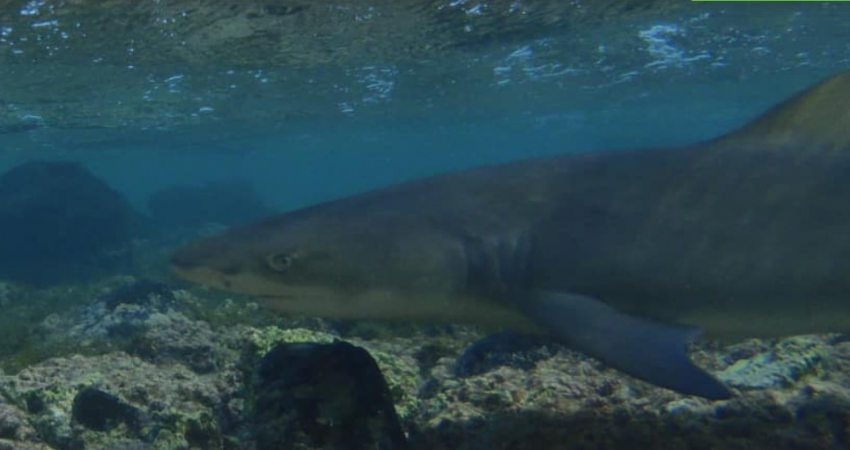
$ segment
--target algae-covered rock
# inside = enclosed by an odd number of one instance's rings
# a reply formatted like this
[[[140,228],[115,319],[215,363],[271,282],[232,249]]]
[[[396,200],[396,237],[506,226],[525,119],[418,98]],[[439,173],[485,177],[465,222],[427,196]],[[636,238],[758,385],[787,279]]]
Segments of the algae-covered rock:
[[[38,440],[38,436],[29,422],[26,412],[7,402],[0,396],[0,443],[3,440],[12,440],[20,442],[33,441]],[[0,448],[4,448],[1,443]]]
[[[471,376],[481,374],[500,366],[507,366],[530,370],[537,362],[552,357],[556,350],[545,344],[553,344],[552,339],[544,336],[522,334],[510,331],[503,331],[486,337],[467,347],[457,361],[456,368],[458,376]]]
[[[728,382],[736,395],[730,400],[715,402],[684,396],[634,379],[559,344],[531,339],[513,347],[498,339],[495,346],[482,345],[478,332],[462,327],[432,328],[411,326],[400,335],[384,332],[342,339],[367,351],[380,369],[401,424],[413,449],[529,449],[706,448],[837,449],[850,447],[850,338],[839,335],[793,337],[779,340],[753,340],[726,347],[713,344],[695,346],[690,353],[695,362]],[[94,291],[88,304],[56,314],[37,329],[45,345],[64,345],[65,352],[87,349],[107,354],[56,358],[34,364],[14,375],[0,375],[0,450],[8,448],[119,448],[261,450],[251,420],[254,409],[251,376],[263,354],[279,343],[329,344],[341,339],[327,323],[281,319],[272,325],[254,326],[223,321],[214,325],[198,319],[197,310],[207,304],[192,294],[156,283],[124,281]],[[253,306],[228,299],[217,307],[238,317],[264,314]],[[460,377],[456,368],[464,364],[474,368]]]
[[[835,336],[809,336],[767,342],[755,341],[716,350],[697,349],[692,355],[699,363],[723,376],[750,368],[745,379],[753,383],[740,391],[730,400],[714,402],[680,395],[625,376],[593,360],[573,352],[561,351],[549,359],[541,360],[530,370],[501,365],[481,374],[464,378],[454,376],[454,359],[446,358],[430,372],[427,396],[422,398],[415,444],[418,448],[439,449],[518,449],[716,448],[829,449],[850,447],[850,369],[850,344]],[[762,357],[765,353],[776,355],[773,359]]]
[[[148,280],[131,280],[117,286],[82,306],[77,307],[61,315],[56,314],[48,317],[38,326],[41,337],[37,345],[44,347],[61,346],[67,342],[76,342],[78,348],[89,350],[121,350],[142,358],[149,362],[180,362],[198,373],[210,373],[238,359],[239,350],[228,335],[215,332],[207,322],[190,318],[179,310],[186,297],[176,294],[165,284]]]
[[[821,364],[823,360],[830,352],[828,341],[819,336],[800,336],[783,340],[750,357],[738,360],[718,374],[719,378],[730,385],[742,388],[790,387],[808,376],[815,375],[822,370]]]
[[[284,329],[277,326],[268,326],[270,327],[252,328],[246,330],[245,337],[249,343],[253,344],[257,355],[264,355],[275,346],[281,343],[299,343],[303,342],[326,343],[333,342],[337,337],[328,333],[301,328]]]
[[[204,441],[209,449],[224,448],[222,423],[216,420],[226,408],[225,404],[239,385],[231,383],[223,383],[220,377],[230,376],[226,370],[214,377],[202,377],[179,365],[154,365],[123,353],[114,353],[96,357],[55,358],[28,368],[16,375],[0,377],[0,394],[26,412],[29,422],[45,442],[59,448],[113,448],[133,444],[138,448],[189,448],[193,442]]]
[[[419,374],[421,370],[414,353],[421,343],[409,338],[399,338],[376,341],[372,341],[353,339],[350,342],[367,349],[380,368],[388,384],[398,415],[404,420],[409,422],[419,407],[419,392],[423,381]]]
[[[164,283],[153,280],[142,278],[143,279],[133,280],[127,283],[114,288],[100,299],[104,302],[107,309],[113,310],[118,306],[122,304],[131,304],[148,305],[159,310],[166,310],[175,303],[176,297],[171,287]]]

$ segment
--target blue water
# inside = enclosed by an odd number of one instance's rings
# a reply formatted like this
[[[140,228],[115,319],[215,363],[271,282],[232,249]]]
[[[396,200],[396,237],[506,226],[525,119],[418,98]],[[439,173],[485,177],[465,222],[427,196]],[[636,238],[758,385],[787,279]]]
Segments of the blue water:
[[[828,70],[797,71],[777,76],[773,83],[767,84],[760,78],[733,84],[724,83],[675,86],[633,87],[628,98],[600,99],[598,104],[576,109],[566,107],[561,112],[542,114],[522,112],[522,104],[514,105],[518,113],[496,118],[462,123],[436,118],[425,123],[414,121],[383,123],[346,123],[346,119],[330,118],[326,122],[303,125],[292,132],[241,136],[226,148],[179,150],[132,146],[127,149],[119,147],[89,152],[79,151],[61,158],[79,160],[114,187],[125,193],[137,207],[144,209],[147,197],[154,191],[173,184],[201,184],[222,178],[239,177],[252,181],[265,201],[277,209],[288,210],[403,180],[470,166],[558,153],[687,144],[719,135],[745,123],[782,99],[829,74]],[[181,140],[191,139],[191,132],[180,136]],[[167,141],[167,134],[158,138]]]
[[[354,64],[302,69],[254,61],[255,68],[203,67],[212,84],[233,86],[233,96],[205,96],[192,84],[201,77],[189,67],[127,66],[129,72],[151,72],[136,87],[146,102],[157,96],[193,102],[198,126],[168,125],[171,112],[164,101],[157,126],[128,126],[109,129],[54,127],[47,120],[41,129],[0,136],[0,171],[32,158],[78,160],[124,194],[143,212],[150,193],[173,184],[198,184],[228,176],[250,179],[266,202],[276,209],[291,209],[397,181],[473,165],[564,152],[682,144],[712,137],[738,126],[776,102],[822,78],[850,66],[850,7],[843,4],[682,4],[676,10],[613,17],[593,26],[557,22],[542,35],[526,29],[530,37],[499,40],[419,64],[389,56],[353,55]],[[487,5],[461,1],[444,5],[464,13],[470,24],[487,12]],[[277,120],[274,111],[290,103],[304,116]],[[20,117],[44,117],[37,104],[14,112]],[[32,61],[34,73],[45,74],[54,69],[48,64]],[[3,47],[8,52],[15,52],[12,30]],[[18,11],[22,18],[34,17],[29,5]],[[494,3],[489,14],[516,14],[499,10]],[[60,25],[36,23],[38,30]],[[42,21],[50,15],[36,7]]]
[[[279,209],[287,210],[404,180],[470,166],[559,153],[688,144],[720,135],[742,125],[779,101],[829,74],[828,70],[799,70],[777,76],[767,84],[762,78],[746,80],[735,84],[724,83],[675,86],[633,87],[630,99],[600,99],[599,103],[578,109],[565,107],[563,111],[549,114],[519,113],[493,119],[462,123],[436,118],[426,123],[411,121],[389,125],[379,123],[326,125],[321,123],[305,125],[294,138],[289,132],[255,138],[247,137],[233,149],[183,152],[151,148],[83,155],[83,159],[90,168],[126,194],[141,208],[150,192],[173,183],[201,183],[231,176],[252,180],[265,201]]]

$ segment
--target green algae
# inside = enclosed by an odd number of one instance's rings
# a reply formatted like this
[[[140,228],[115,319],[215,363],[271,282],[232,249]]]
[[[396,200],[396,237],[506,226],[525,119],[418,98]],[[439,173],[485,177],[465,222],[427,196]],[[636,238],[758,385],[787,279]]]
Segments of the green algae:
[[[331,343],[337,338],[331,334],[302,328],[283,329],[277,326],[269,326],[262,328],[252,328],[246,335],[248,342],[252,345],[257,356],[261,356],[268,352],[275,346],[282,343],[312,342],[319,343]]]
[[[410,361],[406,358],[380,351],[371,350],[367,348],[381,370],[389,388],[392,397],[396,412],[403,421],[410,419],[417,411],[419,402],[418,393],[420,381],[419,374],[419,368],[415,361]]]

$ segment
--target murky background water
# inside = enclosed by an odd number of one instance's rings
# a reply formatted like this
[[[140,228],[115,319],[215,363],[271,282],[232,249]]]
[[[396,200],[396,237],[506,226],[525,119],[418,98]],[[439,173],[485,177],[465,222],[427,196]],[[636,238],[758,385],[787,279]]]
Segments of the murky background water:
[[[850,50],[848,7],[839,3],[784,4],[696,3],[677,1],[435,1],[203,2],[160,1],[91,3],[34,0],[4,2],[0,25],[0,158],[3,168],[31,158],[63,158],[80,160],[143,207],[150,192],[177,182],[200,182],[231,174],[251,179],[274,207],[290,208],[397,180],[478,163],[559,152],[680,143],[709,137],[735,126],[786,95],[848,65]]]

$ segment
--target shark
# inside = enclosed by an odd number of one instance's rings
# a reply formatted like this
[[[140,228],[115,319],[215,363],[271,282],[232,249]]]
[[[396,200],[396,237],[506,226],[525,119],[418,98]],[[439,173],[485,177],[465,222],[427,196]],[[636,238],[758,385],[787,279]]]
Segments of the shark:
[[[279,312],[332,318],[464,322],[546,334],[622,372],[676,392],[716,400],[731,398],[733,391],[690,359],[691,344],[700,336],[723,340],[849,330],[850,322],[850,71],[845,71],[796,94],[739,129],[710,140],[684,146],[560,154],[481,166],[409,181],[269,217],[191,242],[173,252],[170,263],[178,276],[208,286],[259,297],[265,305]]]

